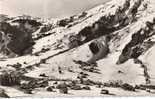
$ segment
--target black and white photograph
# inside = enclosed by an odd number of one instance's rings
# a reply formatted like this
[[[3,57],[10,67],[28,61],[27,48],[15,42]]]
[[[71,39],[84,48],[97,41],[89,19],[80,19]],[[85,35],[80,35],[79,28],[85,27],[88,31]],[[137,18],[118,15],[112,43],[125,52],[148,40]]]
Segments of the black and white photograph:
[[[154,97],[155,95],[155,0],[0,0],[0,98],[19,98],[23,97],[38,98],[63,97],[140,97]]]

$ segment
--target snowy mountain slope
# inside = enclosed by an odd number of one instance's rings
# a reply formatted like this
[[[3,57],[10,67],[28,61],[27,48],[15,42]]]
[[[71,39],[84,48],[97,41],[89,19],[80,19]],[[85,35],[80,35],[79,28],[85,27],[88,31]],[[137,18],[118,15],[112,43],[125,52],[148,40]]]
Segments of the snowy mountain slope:
[[[143,64],[147,66],[147,70],[150,77],[150,80],[153,85],[155,80],[154,79],[155,75],[154,74],[154,54],[155,56],[154,52],[155,54],[154,50],[154,46],[148,50],[144,55],[141,55],[139,59],[143,61],[141,62],[145,63]]]
[[[143,15],[142,10],[140,14],[140,11],[138,14],[139,17],[141,13],[141,16],[141,17],[136,19],[139,21],[130,24],[127,26],[121,29],[118,29],[120,30],[115,32],[111,35],[113,36],[113,34],[118,36],[114,36],[114,38],[109,42],[109,47],[111,47],[110,50],[116,49],[115,50],[114,53],[118,50],[122,51],[127,44],[130,43],[132,36],[132,35],[141,29],[145,27],[145,23],[148,21],[153,21],[154,15],[153,13],[147,15]],[[59,37],[63,36],[65,32],[66,34],[69,35],[70,35],[70,33],[74,35],[76,35],[76,34],[75,32],[81,31],[76,29],[80,29],[82,28],[78,26],[85,26],[84,24],[88,24],[87,26],[91,26],[91,23],[87,23],[90,22],[94,19],[98,19],[93,17],[96,17],[94,16],[99,17],[100,15],[95,14],[91,19],[90,17],[88,21],[87,19],[85,23],[85,21],[74,26],[68,29],[66,29],[61,36],[59,34],[58,37]],[[89,60],[90,57],[94,55],[88,54],[90,55],[81,55],[77,57],[81,57],[78,59],[87,60],[85,61]],[[129,13],[131,9],[134,5],[137,5],[133,3],[137,2],[141,2],[139,1],[130,1],[131,5],[132,6],[128,8],[130,9],[125,12]],[[118,7],[116,7],[114,12],[110,11],[106,9],[105,11],[109,11],[110,12],[106,12],[102,11],[104,12],[103,14],[99,13],[97,13],[102,15],[100,16],[103,17],[103,15],[106,15],[106,13],[115,13],[115,12],[117,8]],[[72,63],[72,60],[69,61],[68,64],[67,63],[65,59],[64,62],[59,62],[63,64],[64,64],[69,65]],[[67,41],[69,36],[65,36],[64,38],[65,40],[63,41],[62,42],[66,44],[66,41],[67,43],[70,41]],[[94,12],[93,11],[95,12],[98,11],[99,8],[98,7],[93,9],[89,11],[92,12],[90,11]],[[115,37],[120,37],[117,35],[121,35],[121,39],[116,39]],[[126,4],[126,1],[125,4],[123,3],[119,3],[120,5],[121,6]],[[80,55],[78,54],[72,54],[73,56],[70,56],[68,57],[72,57],[75,55]],[[83,59],[83,57],[87,57],[85,56],[90,56],[86,59]],[[149,7],[149,9],[150,11],[150,8],[153,12],[153,8]],[[116,40],[114,39],[119,40],[118,42],[113,40]],[[147,8],[144,12],[148,12],[146,10],[148,10]],[[114,3],[113,1],[112,3],[113,5],[110,6],[113,6],[114,4]],[[119,47],[117,47],[118,46],[119,46],[118,44],[122,45]],[[100,11],[102,7],[103,6],[98,6],[101,7],[100,9]],[[109,3],[106,5],[110,5],[111,4]],[[118,24],[116,23],[111,24],[113,25],[114,24]],[[123,33],[126,31],[127,31],[127,33]],[[111,9],[109,10],[113,10],[114,9]],[[60,56],[62,55],[59,56],[61,57],[64,55]],[[116,5],[120,6],[118,4]],[[74,31],[74,33],[71,32]],[[86,52],[88,52],[87,49]],[[85,53],[84,53],[82,54],[87,54]],[[119,2],[114,2],[117,3]],[[143,3],[145,3],[144,1]],[[142,7],[141,5],[140,7]],[[148,15],[148,19],[147,17]],[[117,22],[117,20],[115,21]],[[121,32],[122,30],[122,34]],[[67,37],[67,39],[65,38]],[[86,38],[85,36],[84,38]],[[63,43],[62,45],[64,45]],[[115,49],[115,47],[116,45],[116,47]],[[82,50],[81,52],[83,52]],[[52,60],[54,60],[53,58]],[[51,64],[53,64],[52,62]],[[142,26],[139,26],[140,25]],[[121,52],[120,53],[121,55]],[[115,65],[115,62],[114,63]]]
[[[21,72],[27,77],[42,78],[39,74],[44,74],[52,78],[76,80],[80,73],[81,72],[88,74],[88,79],[96,82],[100,82],[104,83],[112,81],[113,82],[117,82],[121,81],[133,85],[149,84],[154,85],[154,68],[153,70],[154,63],[153,58],[154,60],[155,28],[155,0],[113,0],[105,4],[101,5],[77,15],[68,18],[62,19],[58,19],[50,21],[48,20],[43,22],[37,19],[26,18],[26,22],[22,16],[22,19],[9,19],[8,23],[13,27],[15,25],[19,25],[19,28],[15,28],[15,30],[19,30],[20,33],[25,33],[26,36],[19,36],[17,41],[14,39],[13,43],[20,41],[19,44],[21,45],[26,43],[21,40],[29,38],[30,44],[28,49],[24,49],[25,51],[20,54],[13,50],[14,49],[24,48],[26,46],[8,47],[8,45],[11,41],[7,37],[7,33],[4,33],[4,30],[0,28],[1,34],[0,38],[5,38],[0,43],[1,44],[0,49],[2,56],[7,55],[4,51],[11,50],[13,55],[8,55],[15,58],[5,58],[0,61],[1,67],[1,71],[8,69],[14,70]],[[12,67],[18,63],[22,65],[19,70],[14,67]],[[35,26],[32,22],[36,22],[40,25]],[[18,29],[24,25],[23,30]],[[34,44],[31,44],[33,40]],[[20,52],[24,50],[19,50]]]

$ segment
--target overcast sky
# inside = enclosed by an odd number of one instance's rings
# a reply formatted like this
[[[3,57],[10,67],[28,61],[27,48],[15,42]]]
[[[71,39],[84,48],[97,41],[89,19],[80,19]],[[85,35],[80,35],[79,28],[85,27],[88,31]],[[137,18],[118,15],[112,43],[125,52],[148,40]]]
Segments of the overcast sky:
[[[110,0],[0,0],[0,13],[11,15],[17,15],[26,14],[34,16],[45,17],[53,17],[53,18],[57,17],[61,17],[73,15],[81,12],[85,10],[95,6],[96,5],[103,3]]]

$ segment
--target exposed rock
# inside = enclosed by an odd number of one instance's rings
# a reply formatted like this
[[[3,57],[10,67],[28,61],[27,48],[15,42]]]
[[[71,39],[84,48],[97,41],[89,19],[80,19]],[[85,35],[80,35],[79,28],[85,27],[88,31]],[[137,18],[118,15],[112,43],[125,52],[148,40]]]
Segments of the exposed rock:
[[[89,44],[89,47],[93,55],[92,57],[88,62],[92,63],[96,62],[96,61],[101,59],[105,57],[109,52],[108,43],[107,45],[107,40],[106,39],[108,38],[105,37],[95,40]]]
[[[75,35],[70,35],[68,39],[69,41],[68,47],[70,48],[74,48],[77,47],[82,44],[81,39],[79,36]]]
[[[86,16],[87,14],[87,12],[82,12],[82,14],[77,18],[82,18]]]
[[[95,84],[97,88],[102,88],[103,84]]]
[[[141,85],[138,87],[145,89],[155,89],[155,85],[151,85],[149,84],[147,85]]]
[[[62,88],[58,90],[60,91],[59,92],[64,94],[68,94],[68,89],[66,88]]]
[[[56,82],[52,83],[54,84],[58,84],[57,80]]]
[[[8,15],[2,14],[0,14],[0,22],[4,22],[8,20],[9,20],[9,19]]]
[[[152,91],[148,89],[145,91],[150,93]]]
[[[20,25],[19,27],[15,26],[11,26],[9,23],[3,22],[4,23],[0,23],[0,31],[4,32],[6,34],[4,35],[9,35],[9,37],[11,40],[10,42],[9,39],[5,42],[9,42],[7,44],[7,49],[3,49],[3,51],[9,50],[8,51],[10,52],[6,53],[5,54],[9,55],[13,53],[18,54],[16,55],[21,55],[28,54],[32,52],[32,46],[35,44],[32,38],[32,34],[29,30],[24,27],[24,25]]]
[[[47,87],[48,85],[48,81],[46,80],[31,80],[33,81],[28,81],[30,82],[26,83],[21,84],[20,88],[23,89],[33,89],[41,87]]]
[[[7,95],[4,89],[0,89],[0,97],[3,98],[10,98],[9,95]]]
[[[82,79],[87,78],[88,74],[84,73],[85,72],[80,72],[77,77],[78,79]]]
[[[52,92],[53,92],[54,86],[49,86],[49,88],[48,86],[46,90]]]
[[[118,80],[114,81],[110,81],[107,83],[102,84],[107,87],[120,87],[124,84],[123,83],[121,80]]]
[[[50,50],[50,48],[42,48],[41,53],[44,53]]]
[[[25,91],[24,89],[24,93],[29,94],[33,94],[32,91],[34,90],[30,89],[26,89]]]
[[[51,31],[52,26],[50,25],[45,25],[41,28],[40,33],[44,33],[49,31],[50,29]]]
[[[44,80],[43,81],[39,81],[37,84],[38,87],[47,87],[48,85],[48,81]]]
[[[131,91],[135,91],[135,87],[133,87],[133,86],[126,83],[122,85],[121,88],[125,90]]]
[[[74,85],[70,87],[70,89],[75,90],[82,90],[82,87],[79,85]]]
[[[41,23],[34,20],[28,19],[20,19],[13,21],[13,23],[9,21],[5,23],[1,23],[0,30],[0,55],[2,51],[6,55],[12,56],[22,56],[17,58],[14,59],[7,59],[1,62],[5,67],[5,62],[12,63],[12,60],[21,62],[26,61],[21,68],[21,64],[17,64],[7,67],[14,67],[18,71],[23,69],[24,72],[22,74],[26,73],[38,74],[38,72],[43,72],[43,71],[52,72],[51,76],[56,76],[57,72],[62,75],[57,78],[52,77],[50,80],[58,81],[62,82],[63,81],[72,81],[72,76],[73,78],[77,77],[76,81],[68,84],[64,83],[58,84],[59,82],[54,83],[53,86],[48,86],[48,80],[26,80],[28,83],[21,84],[21,89],[25,90],[26,93],[32,94],[32,90],[40,87],[47,88],[46,91],[53,91],[56,85],[61,93],[68,94],[68,89],[79,90],[83,89],[86,90],[91,90],[91,86],[97,86],[97,88],[102,88],[103,85],[95,82],[93,81],[106,81],[116,79],[120,79],[123,81],[113,81],[104,84],[104,86],[113,87],[116,89],[122,88],[122,89],[130,91],[135,91],[135,89],[143,89],[150,92],[150,88],[154,89],[154,85],[146,86],[139,86],[133,87],[130,83],[142,83],[143,81],[139,80],[139,76],[149,82],[149,79],[152,79],[152,71],[150,67],[136,60],[137,63],[135,67],[131,67],[134,65],[130,65],[130,62],[134,64],[132,60],[127,62],[126,64],[121,64],[130,59],[138,59],[142,55],[155,44],[154,39],[155,31],[154,33],[155,17],[151,23],[150,18],[154,16],[154,11],[149,4],[154,0],[117,0],[117,2],[111,2],[88,11],[76,16],[72,16],[69,18],[63,19],[58,21],[58,25],[53,30],[51,24],[50,26],[46,25],[40,28]],[[18,81],[14,80],[15,77],[10,74],[6,74],[1,76],[1,81],[2,85],[6,84],[10,86],[11,85]],[[102,89],[101,94],[109,94],[109,90]],[[32,38],[32,32],[36,32],[36,39]],[[143,6],[147,9],[142,9],[144,1],[149,3]],[[39,76],[48,77],[43,73]],[[34,46],[34,54],[31,53]],[[42,67],[39,67],[41,63],[43,65],[46,65]],[[83,71],[78,76],[76,75],[81,71]],[[27,57],[21,55],[29,54]],[[72,61],[75,60],[81,59],[81,61]],[[46,22],[42,24],[47,24],[51,22]],[[35,40],[36,45],[33,46]],[[50,70],[47,69],[51,66]],[[124,84],[123,82],[129,82]],[[39,31],[35,30],[39,29]],[[49,31],[50,33],[46,33]]]
[[[62,68],[60,67],[58,67],[58,70],[59,74],[62,74]]]
[[[66,83],[62,83],[56,86],[58,87],[55,88],[58,88],[60,92],[60,93],[67,94],[68,94],[68,88]]]
[[[104,89],[102,89],[100,93],[101,94],[109,94],[109,91]]]
[[[38,76],[45,77],[49,77],[44,73],[42,74],[41,74]]]
[[[61,83],[56,86],[57,89],[64,88],[68,87],[66,83],[64,82],[65,83]]]
[[[9,66],[13,67],[17,70],[20,70],[22,66],[22,64],[18,63],[17,64],[9,65],[10,64],[6,65]]]
[[[80,31],[79,32],[78,34],[74,35],[74,37],[79,38],[81,38],[77,40],[76,38],[76,42],[73,42],[77,44],[74,45],[81,45],[96,38],[109,34],[113,32],[118,29],[122,28],[127,25],[129,24],[129,23],[128,19],[129,20],[126,14],[125,13],[125,12],[128,8],[129,7],[128,4],[125,4],[126,8],[124,9],[120,9],[120,11],[118,7],[118,12],[117,10],[115,14],[117,15],[110,15],[110,13],[108,17],[106,16],[101,17],[101,18],[90,26],[87,26]],[[120,24],[119,27],[115,27],[117,26],[114,26],[118,24]],[[78,46],[73,46],[72,48],[76,47]],[[63,23],[66,23],[65,20]],[[123,21],[123,22],[121,21],[122,19]],[[63,25],[65,26],[67,24]],[[76,43],[78,42],[78,44]],[[70,44],[72,44],[71,42]],[[82,39],[83,38],[85,39]],[[70,40],[69,41],[70,43]]]
[[[28,83],[24,83],[20,85],[20,88],[25,90],[34,89],[36,87],[32,84]]]
[[[82,86],[82,89],[86,90],[90,90],[92,89],[88,86],[84,86],[83,88]]]
[[[46,63],[46,59],[42,59],[40,62],[40,64],[45,64]]]
[[[145,52],[155,44],[155,43],[151,41],[150,42],[148,38],[155,34],[153,31],[155,30],[153,28],[155,24],[148,21],[147,23],[146,21],[146,27],[141,29],[132,35],[132,40],[127,44],[123,50],[122,54],[120,56],[118,62],[117,60],[117,64],[120,64],[126,62],[128,59],[133,58],[138,58],[141,54]]]
[[[134,61],[136,64],[140,64],[141,66],[144,70],[144,75],[146,82],[146,84],[150,84],[151,80],[150,82],[150,76],[149,75],[147,66],[140,60],[138,59],[134,59]]]
[[[85,80],[84,79],[82,84],[87,85],[91,85],[89,86],[94,85],[94,82],[89,79]]]
[[[65,27],[67,25],[69,25],[67,24],[71,21],[68,19],[62,19],[64,20],[60,20],[58,23],[59,26]]]
[[[77,82],[73,81],[69,82],[68,81],[67,86],[70,87],[77,85]]]
[[[136,84],[135,89],[144,90],[146,90],[146,88],[141,86],[142,85],[137,85]]]
[[[0,75],[0,81],[1,85],[5,86],[9,86],[20,85],[21,79],[20,80],[20,75],[15,72],[12,72],[4,71],[3,74]]]

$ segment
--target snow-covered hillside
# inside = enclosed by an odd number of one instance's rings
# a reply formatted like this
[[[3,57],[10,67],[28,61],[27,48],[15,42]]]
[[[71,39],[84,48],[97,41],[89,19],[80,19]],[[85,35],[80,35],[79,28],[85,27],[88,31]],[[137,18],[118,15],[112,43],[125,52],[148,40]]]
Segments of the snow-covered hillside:
[[[133,87],[137,90],[145,89],[154,89],[155,79],[154,69],[155,45],[155,0],[113,0],[109,2],[105,4],[103,4],[84,12],[80,14],[63,19],[58,19],[44,20],[40,18],[33,18],[29,16],[19,16],[15,18],[7,18],[0,23],[0,55],[1,59],[0,62],[2,75],[4,71],[11,71],[16,72],[25,77],[33,79],[47,79],[50,85],[54,82],[48,79],[55,79],[61,82],[65,80],[67,84],[69,80],[70,81],[77,81],[77,83],[81,85],[86,85],[78,81],[82,79],[85,82],[90,81],[95,82],[92,87],[94,91],[99,89],[93,87],[99,85],[96,83],[101,83],[102,87],[106,86],[111,87],[116,87],[116,90],[119,90],[124,84],[128,84]],[[125,95],[133,95],[152,94],[147,92],[131,93],[124,91]],[[43,89],[32,89],[37,92],[31,96],[36,96],[38,93],[43,91]],[[80,74],[82,73],[87,75],[87,77],[78,79]],[[110,88],[107,89],[117,95],[122,95]],[[88,92],[82,91],[78,93],[84,94]],[[18,88],[15,88],[16,91],[19,92]],[[8,90],[5,86],[2,88]],[[8,93],[12,96],[10,90]],[[78,95],[74,92],[73,90],[74,95]],[[28,95],[24,94],[20,94],[23,95]]]

